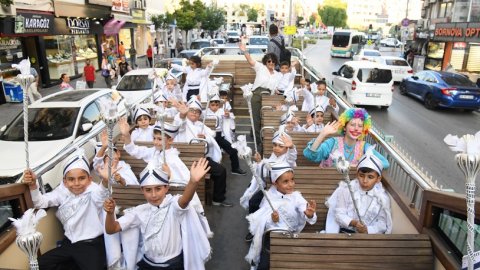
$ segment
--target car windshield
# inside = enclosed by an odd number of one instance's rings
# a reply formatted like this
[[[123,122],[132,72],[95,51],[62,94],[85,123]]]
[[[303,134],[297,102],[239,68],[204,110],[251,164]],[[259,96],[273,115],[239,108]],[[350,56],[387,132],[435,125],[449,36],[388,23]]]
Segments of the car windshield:
[[[269,39],[267,38],[251,38],[249,42],[250,45],[267,45],[267,47],[269,43]]]
[[[446,75],[442,75],[441,77],[448,85],[457,86],[475,87],[475,84],[472,82],[466,77],[462,75],[450,73],[451,74]]]
[[[152,88],[151,83],[152,82],[148,79],[148,75],[127,75],[121,78],[121,80],[117,86],[116,89],[122,91],[136,91],[149,90]]]
[[[72,135],[79,110],[79,107],[69,107],[67,108],[29,108],[29,115],[28,123],[29,127],[29,141],[47,141],[64,139]],[[0,137],[0,140],[9,141],[24,141],[24,135],[23,114],[19,114]]]
[[[224,40],[222,39],[215,39],[214,41],[218,44],[225,44]]]
[[[178,54],[178,58],[189,58],[195,54],[195,52],[194,51],[190,52],[185,52],[183,51]]]
[[[347,47],[349,43],[350,35],[349,33],[335,33],[333,37],[332,44],[335,47]]]
[[[227,35],[230,36],[238,36],[238,33],[234,32],[227,32]]]
[[[361,82],[366,83],[377,83],[384,84],[389,83],[392,79],[392,77],[391,70],[387,69],[383,69],[373,68],[374,69],[366,68],[363,68],[359,69],[357,77]]]
[[[206,42],[194,42],[196,41],[192,42],[191,47],[190,45],[190,49],[196,49],[194,50],[200,49],[206,47],[210,47],[210,42],[204,41]]]
[[[408,66],[408,64],[405,60],[397,59],[388,59],[385,61],[387,65],[394,66]]]
[[[382,55],[378,52],[374,51],[364,51],[364,55],[367,56],[380,56]]]

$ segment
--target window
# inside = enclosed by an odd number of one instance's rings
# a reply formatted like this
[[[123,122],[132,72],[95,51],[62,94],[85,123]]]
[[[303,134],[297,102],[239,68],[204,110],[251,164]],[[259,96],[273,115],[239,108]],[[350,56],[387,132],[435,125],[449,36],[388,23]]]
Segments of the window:
[[[458,86],[475,87],[475,84],[468,79],[468,78],[463,75],[457,74],[450,74],[447,76],[442,76],[442,78],[445,82],[446,83],[452,86]]]
[[[438,18],[444,18],[446,13],[446,11],[447,3],[443,3],[441,4],[440,5],[440,10],[439,8]]]
[[[92,123],[94,126],[100,119],[100,112],[98,107],[96,103],[90,103],[83,112],[80,122],[80,126],[86,123]]]
[[[352,78],[354,73],[354,69],[351,67],[346,65],[344,66],[343,66],[339,72],[339,74],[343,77],[348,78]]]
[[[389,83],[392,79],[392,75],[391,70],[385,69],[381,69],[375,68],[371,69],[365,68],[360,68],[358,72],[357,78],[362,82],[367,83],[373,83],[384,84]]]
[[[394,66],[408,66],[408,64],[405,60],[399,59],[387,59],[386,62],[387,65]]]
[[[425,81],[431,83],[437,83],[437,82],[436,78],[432,75],[430,74],[426,74],[424,80]]]
[[[352,44],[357,44],[361,41],[360,40],[359,36],[353,36],[352,39]]]
[[[122,91],[128,91],[147,90],[152,88],[151,82],[148,78],[148,75],[129,75],[122,77],[122,78],[118,85],[116,89]],[[185,51],[178,56],[180,59],[181,57],[186,58],[193,56],[194,52],[195,51],[191,51],[191,55],[185,55]]]

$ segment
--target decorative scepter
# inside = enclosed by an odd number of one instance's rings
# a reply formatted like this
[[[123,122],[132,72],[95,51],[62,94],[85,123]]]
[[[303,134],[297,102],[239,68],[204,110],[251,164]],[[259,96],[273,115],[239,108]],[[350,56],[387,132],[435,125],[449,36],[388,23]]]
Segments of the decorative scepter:
[[[254,122],[253,121],[253,117],[252,106],[251,101],[253,94],[252,90],[253,86],[252,84],[248,84],[240,87],[243,91],[243,96],[246,100],[247,101],[250,119],[253,136],[254,142],[255,152],[258,152],[257,147],[257,142],[256,138]]]
[[[16,64],[12,65],[12,67],[18,69],[21,73],[17,75],[16,79],[20,84],[23,89],[23,118],[24,134],[25,154],[26,168],[28,169],[30,168],[29,155],[29,132],[28,128],[29,126],[28,121],[29,117],[28,110],[29,101],[28,94],[28,90],[35,79],[30,70],[31,70],[30,59],[23,59],[18,65]],[[43,182],[41,178],[37,179],[39,180],[40,189],[43,194],[45,193]]]
[[[167,116],[165,110],[162,103],[162,105],[157,107],[157,111],[156,116],[157,121],[160,122],[161,126],[161,130],[162,146],[162,150],[163,164],[166,164],[166,158],[165,147],[166,149],[165,140],[165,128],[164,126],[165,120]]]
[[[41,209],[34,213],[35,209],[28,209],[20,219],[9,218],[13,223],[17,230],[17,234],[16,243],[19,248],[28,256],[30,270],[38,270],[39,268],[37,257],[38,251],[40,247],[43,237],[42,233],[36,231],[36,226],[41,218],[46,216],[45,210]]]
[[[461,138],[449,134],[444,138],[444,142],[449,146],[452,151],[461,152],[455,156],[457,164],[464,174],[466,178],[466,185],[465,183],[466,191],[467,215],[467,254],[463,259],[463,260],[467,259],[468,263],[468,270],[474,270],[474,238],[475,232],[474,228],[475,210],[475,192],[476,188],[475,181],[477,175],[480,171],[480,131],[473,136],[469,134],[465,135]]]
[[[360,212],[359,212],[357,203],[352,190],[351,183],[349,175],[350,168],[350,164],[343,156],[339,156],[336,161],[336,167],[337,171],[341,173],[343,175],[344,179],[344,180],[347,184],[349,192],[350,193],[353,204],[360,223],[364,224],[361,219]]]
[[[110,101],[105,104],[102,112],[102,116],[105,123],[107,127],[108,143],[108,149],[107,154],[109,158],[108,167],[108,188],[110,197],[112,193],[112,186],[111,182],[112,178],[112,169],[114,145],[113,144],[113,130],[118,120],[117,107],[116,102]]]
[[[313,96],[314,104],[314,116],[313,119],[315,124],[316,113],[317,103],[316,96],[318,95],[318,91],[317,86],[314,82],[311,86],[311,92]],[[317,126],[318,125],[314,124],[315,130],[313,131],[317,132]]]
[[[272,210],[272,211],[276,211],[269,197],[268,196],[262,183],[264,181],[260,178],[261,177],[257,175],[255,167],[252,161],[251,160],[252,156],[252,152],[250,147],[247,146],[245,135],[242,135],[238,136],[237,141],[232,144],[233,148],[237,149],[238,153],[238,157],[246,161],[247,164],[256,180],[259,190],[261,190],[263,194],[270,206]]]

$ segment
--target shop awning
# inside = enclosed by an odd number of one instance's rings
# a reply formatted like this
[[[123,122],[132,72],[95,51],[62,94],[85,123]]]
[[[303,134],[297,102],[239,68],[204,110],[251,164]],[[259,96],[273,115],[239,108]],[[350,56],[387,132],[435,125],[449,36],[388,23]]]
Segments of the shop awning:
[[[118,34],[118,33],[122,27],[126,22],[125,20],[121,20],[113,18],[107,22],[104,26],[104,34],[107,35],[114,35]]]

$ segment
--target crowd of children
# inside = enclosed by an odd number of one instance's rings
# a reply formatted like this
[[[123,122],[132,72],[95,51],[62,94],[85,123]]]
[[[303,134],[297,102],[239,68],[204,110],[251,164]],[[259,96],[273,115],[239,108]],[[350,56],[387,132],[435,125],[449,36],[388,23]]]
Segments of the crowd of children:
[[[154,94],[155,112],[163,112],[170,121],[163,118],[153,122],[152,108],[139,107],[133,112],[132,122],[135,126],[133,132],[127,118],[121,118],[118,123],[124,144],[124,150],[132,157],[144,160],[147,165],[137,177],[127,163],[121,160],[121,152],[114,146],[112,157],[108,156],[106,131],[101,134],[92,166],[81,151],[73,154],[64,161],[62,183],[50,193],[40,194],[35,175],[29,168],[24,173],[24,183],[29,185],[34,205],[38,208],[58,206],[57,215],[65,231],[65,237],[60,246],[39,257],[40,269],[66,269],[71,266],[77,269],[180,269],[203,269],[212,252],[208,239],[212,235],[196,190],[200,182],[208,172],[213,183],[212,205],[229,207],[234,204],[226,199],[227,174],[247,175],[241,168],[237,150],[231,146],[235,139],[235,119],[226,91],[209,98],[208,108],[203,108],[199,93],[212,66],[202,71],[200,58],[191,57],[190,67],[172,66],[187,73],[187,81],[182,91],[174,77],[168,76],[158,92]],[[294,89],[293,82],[296,72],[293,63],[280,63],[280,81],[272,94],[284,95],[287,102],[277,109],[286,111],[272,140],[273,148],[270,157],[262,159],[260,153],[254,153],[251,183],[239,201],[248,212],[249,232],[245,239],[252,242],[246,260],[255,269],[269,269],[269,257],[261,245],[269,245],[269,240],[263,240],[264,232],[273,229],[280,229],[295,233],[301,232],[307,222],[313,225],[317,219],[315,201],[306,201],[295,188],[295,169],[298,152],[288,132],[311,132],[319,134],[302,150],[305,157],[326,167],[334,166],[338,156],[342,156],[357,168],[357,177],[349,184],[341,183],[328,200],[329,209],[326,227],[326,233],[392,233],[392,221],[389,198],[381,184],[382,171],[389,167],[388,161],[363,140],[371,125],[370,115],[363,109],[348,109],[340,115],[339,120],[323,125],[324,113],[328,110],[338,114],[338,104],[325,96],[326,83],[322,81],[312,84],[307,80],[301,80],[301,89]],[[107,185],[138,185],[148,203],[125,210],[124,215],[117,219],[115,210],[116,204],[108,190]],[[193,141],[204,141],[208,150],[205,157],[194,162],[190,169],[183,162],[174,143],[189,143]],[[303,126],[295,115],[296,103],[300,95],[304,98],[302,110],[308,112]],[[229,173],[221,163],[222,150],[229,155],[231,169]],[[168,194],[170,185],[185,186],[182,195]],[[214,131],[203,123],[204,118],[217,120]],[[93,181],[92,167],[100,180],[99,184]],[[136,142],[150,142],[154,147],[141,146]],[[109,164],[111,164],[111,178],[109,178]]]

